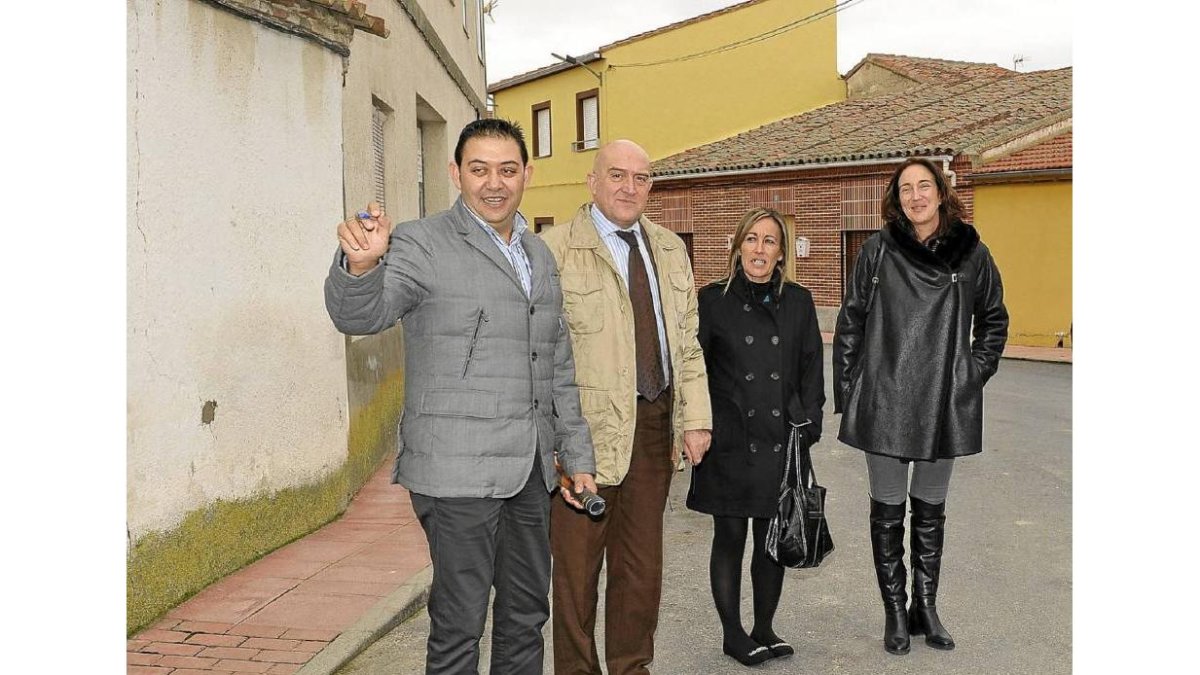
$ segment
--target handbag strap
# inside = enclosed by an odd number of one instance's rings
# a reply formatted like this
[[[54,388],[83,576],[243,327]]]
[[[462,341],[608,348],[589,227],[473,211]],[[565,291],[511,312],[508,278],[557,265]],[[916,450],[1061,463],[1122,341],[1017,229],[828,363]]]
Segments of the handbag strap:
[[[781,491],[789,487],[798,487],[801,482],[802,471],[799,464],[801,460],[800,455],[801,435],[797,426],[793,426],[790,432],[781,487]]]
[[[798,456],[797,461],[798,483],[809,488],[813,487],[816,483],[815,473],[811,457],[810,448],[806,447],[802,449],[797,449]]]

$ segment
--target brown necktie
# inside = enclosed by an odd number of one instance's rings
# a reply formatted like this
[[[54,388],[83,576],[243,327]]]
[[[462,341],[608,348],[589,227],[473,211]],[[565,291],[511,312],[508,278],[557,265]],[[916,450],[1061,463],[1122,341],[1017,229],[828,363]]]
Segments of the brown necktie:
[[[617,235],[629,245],[628,271],[629,275],[629,291],[634,317],[638,393],[650,401],[655,401],[665,388],[661,351],[656,317],[648,274],[638,244],[637,236],[632,231],[617,231]]]

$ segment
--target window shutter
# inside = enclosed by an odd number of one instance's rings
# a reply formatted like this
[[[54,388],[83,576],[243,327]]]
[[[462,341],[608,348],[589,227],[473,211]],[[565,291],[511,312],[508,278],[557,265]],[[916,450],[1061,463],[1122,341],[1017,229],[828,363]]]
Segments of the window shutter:
[[[374,197],[381,209],[386,209],[385,188],[386,183],[385,176],[385,152],[384,125],[386,118],[386,113],[377,107],[373,108],[372,127]]]
[[[597,147],[598,141],[598,97],[590,97],[582,99],[581,103],[583,124],[583,140],[582,147],[588,149]]]
[[[551,122],[550,109],[546,108],[537,111],[537,140],[536,157],[545,157],[551,155]]]
[[[425,196],[424,165],[425,143],[425,131],[422,124],[418,121],[417,126],[417,137],[418,139],[416,157],[416,171],[418,191],[418,197],[419,217],[425,217],[426,213]]]

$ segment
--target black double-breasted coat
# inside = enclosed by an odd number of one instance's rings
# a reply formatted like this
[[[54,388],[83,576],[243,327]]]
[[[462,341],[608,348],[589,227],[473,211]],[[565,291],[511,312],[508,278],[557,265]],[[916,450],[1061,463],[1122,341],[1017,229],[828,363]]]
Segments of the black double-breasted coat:
[[[791,423],[810,422],[802,428],[806,443],[813,444],[820,438],[822,409],[824,403],[823,350],[812,294],[803,286],[787,281],[780,290],[777,279],[768,284],[751,284],[739,272],[726,292],[724,279],[699,290],[699,339],[705,357],[713,417],[712,443],[702,462],[694,467],[686,504],[693,510],[720,516],[770,518],[776,508]]]
[[[864,242],[837,321],[833,353],[835,412],[843,413],[838,440],[867,452],[909,460],[929,461],[975,454],[983,449],[983,386],[996,371],[1007,337],[1008,321],[1000,275],[995,262],[972,225],[959,221],[932,248],[917,241],[910,224],[894,221]]]

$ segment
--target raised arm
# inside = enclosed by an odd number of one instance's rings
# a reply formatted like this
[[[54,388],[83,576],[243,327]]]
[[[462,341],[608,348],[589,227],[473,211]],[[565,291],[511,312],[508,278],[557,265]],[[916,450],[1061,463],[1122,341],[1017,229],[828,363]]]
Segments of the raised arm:
[[[352,335],[374,334],[391,327],[427,295],[429,283],[433,276],[432,253],[414,237],[415,227],[402,227],[392,231],[390,219],[372,202],[367,211],[338,225],[338,237],[341,247],[335,255],[325,283],[326,308],[338,331]]]

